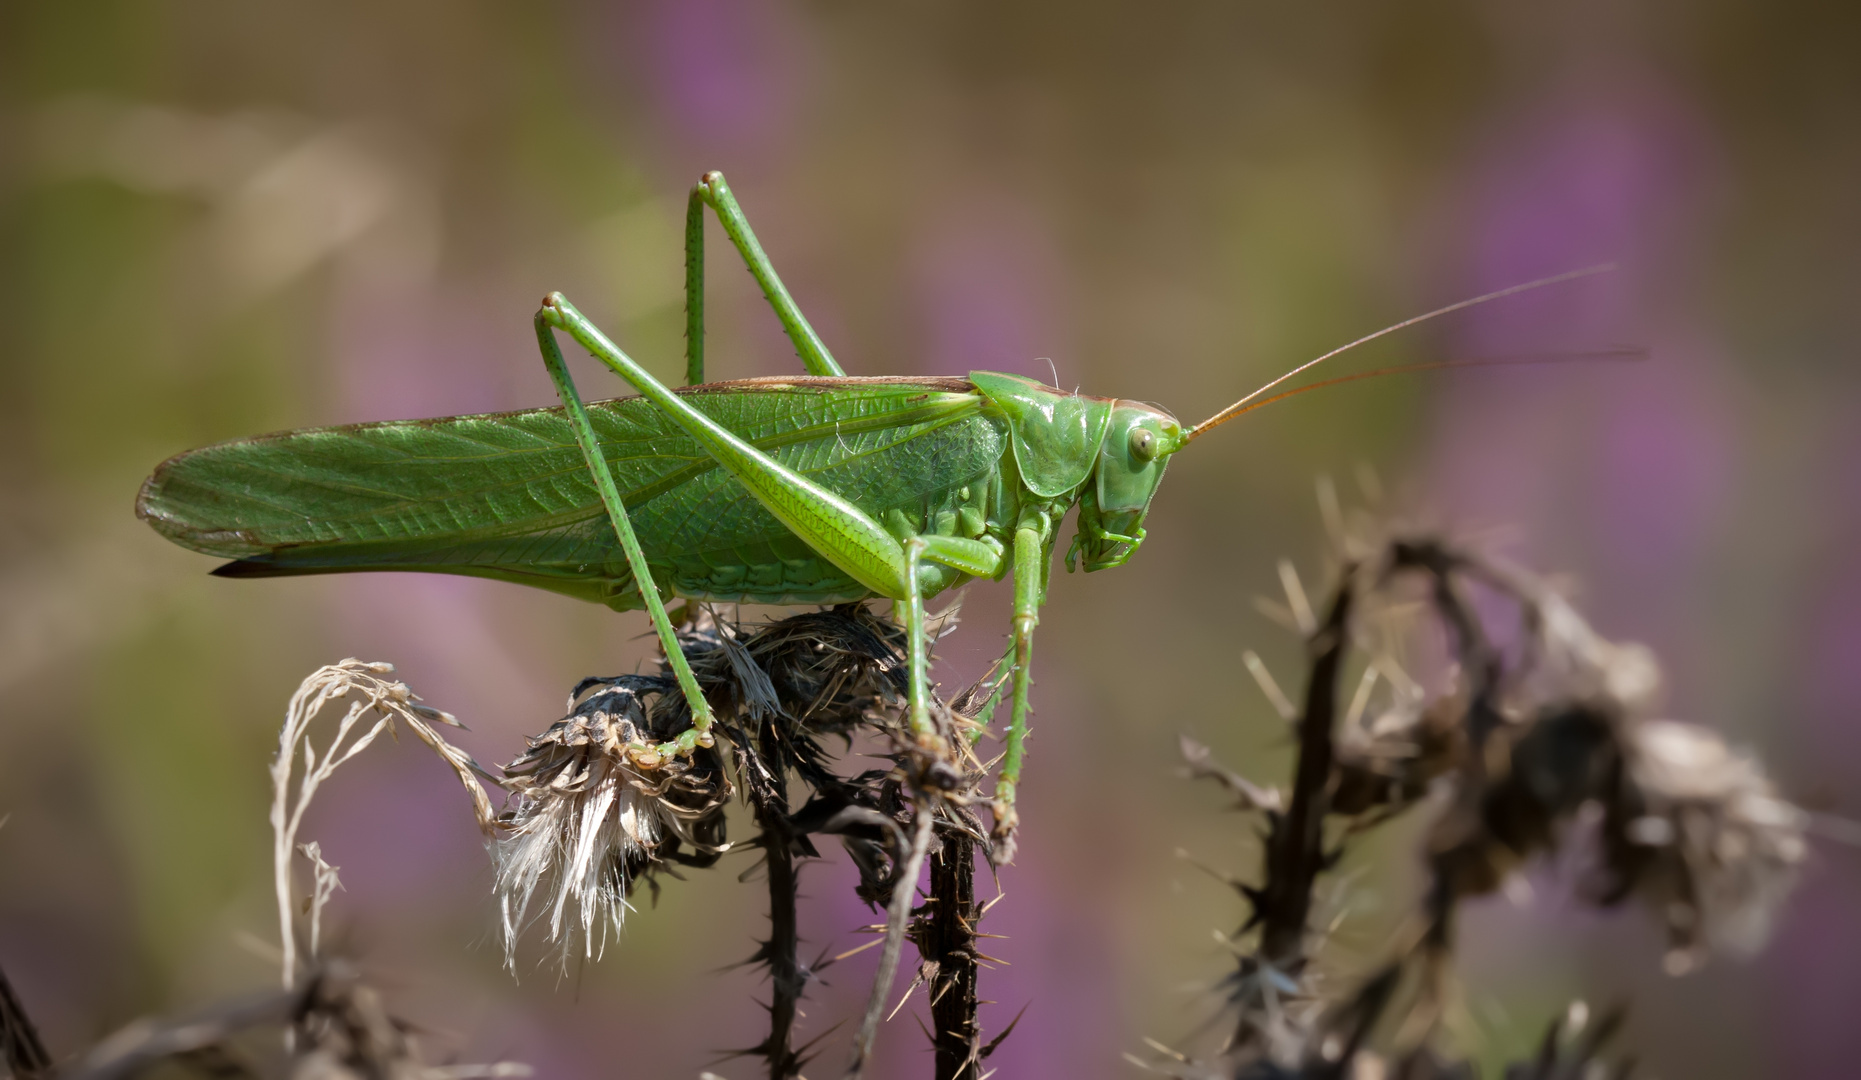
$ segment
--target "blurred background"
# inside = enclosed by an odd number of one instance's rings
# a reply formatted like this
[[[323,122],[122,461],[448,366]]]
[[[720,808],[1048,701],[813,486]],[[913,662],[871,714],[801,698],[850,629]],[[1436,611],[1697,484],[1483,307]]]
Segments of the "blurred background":
[[[1604,260],[1620,271],[1472,311],[1363,350],[1338,367],[1626,345],[1650,349],[1648,362],[1386,379],[1307,396],[1224,429],[1172,466],[1139,556],[1117,573],[1058,576],[1042,631],[1022,854],[986,927],[1009,965],[984,976],[991,1030],[1027,1013],[993,1061],[1009,1077],[1127,1077],[1121,1053],[1189,1033],[1227,959],[1210,934],[1238,921],[1234,897],[1176,851],[1224,869],[1250,866],[1249,828],[1175,776],[1175,733],[1192,732],[1261,781],[1284,774],[1284,733],[1236,659],[1249,646],[1296,680],[1297,643],[1250,605],[1277,588],[1276,559],[1322,570],[1315,479],[1374,473],[1391,507],[1473,532],[1570,583],[1602,633],[1651,643],[1667,663],[1670,710],[1760,749],[1798,799],[1861,819],[1861,198],[1861,9],[1843,4],[1730,2],[945,3],[114,3],[0,4],[0,959],[57,1053],[70,1054],[136,1016],[273,984],[265,770],[286,697],[313,667],[349,655],[395,662],[415,690],[473,727],[461,739],[485,763],[511,759],[581,675],[630,671],[647,655],[645,619],[496,583],[413,574],[230,583],[133,520],[137,484],[170,453],[284,427],[552,404],[528,322],[541,295],[561,288],[667,382],[679,377],[682,200],[701,170],[724,169],[797,299],[853,374],[1027,373],[1094,393],[1155,400],[1194,422],[1304,358],[1439,303]],[[483,848],[452,776],[412,741],[373,752],[336,777],[305,830],[343,872],[330,917],[340,944],[459,1059],[518,1058],[548,1077],[757,1075],[755,1063],[717,1059],[762,1037],[757,977],[738,968],[764,924],[746,856],[670,886],[602,957],[558,979],[538,945],[503,973]],[[1677,981],[1661,974],[1658,932],[1639,912],[1581,912],[1548,877],[1530,902],[1486,901],[1465,926],[1463,1038],[1487,1062],[1521,1050],[1570,996],[1633,1003],[1628,1041],[1656,1075],[1852,1077],[1861,1043],[1861,851],[1820,843],[1768,949]],[[712,227],[710,371],[723,379],[800,370],[774,319]],[[1374,957],[1413,887],[1410,827],[1365,856],[1348,947]],[[838,854],[805,870],[810,947],[835,953],[864,941],[850,868]],[[942,674],[947,687],[977,675],[1008,625],[1005,589],[973,588]],[[872,967],[872,952],[827,971],[803,1034],[847,1021]],[[881,1037],[888,1077],[929,1069],[923,1034],[902,1014]],[[826,1035],[824,1074],[845,1054],[845,1027]],[[586,363],[583,387],[617,386]]]

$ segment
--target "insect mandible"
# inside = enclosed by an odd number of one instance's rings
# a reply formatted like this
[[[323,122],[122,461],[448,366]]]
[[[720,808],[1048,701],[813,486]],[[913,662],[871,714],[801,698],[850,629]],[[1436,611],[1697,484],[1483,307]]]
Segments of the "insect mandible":
[[[712,742],[713,718],[675,636],[663,599],[813,605],[887,597],[903,611],[909,651],[909,717],[912,736],[928,746],[939,740],[929,715],[924,600],[969,579],[1013,577],[1013,618],[1007,665],[1012,709],[993,804],[996,838],[1011,842],[1028,725],[1031,648],[1061,519],[1076,504],[1078,527],[1064,560],[1089,572],[1125,564],[1143,542],[1145,516],[1171,457],[1208,429],[1287,394],[1254,402],[1262,392],[1344,349],[1304,364],[1191,429],[1153,404],[1068,393],[1017,375],[973,371],[966,379],[846,377],[781,282],[720,172],[708,172],[690,192],[686,229],[687,382],[668,389],[614,344],[559,293],[548,295],[533,320],[539,347],[563,404],[556,408],[300,430],[232,441],[178,455],[159,465],[140,490],[136,512],[166,538],[192,550],[231,559],[216,575],[246,577],[393,570],[464,574],[537,586],[626,610],[644,606],[692,712],[692,728],[666,742],[626,747],[638,768],[651,769]],[[713,210],[793,342],[808,376],[704,383],[704,212]],[[562,360],[557,333],[562,331],[628,382],[641,396],[584,404]],[[1476,297],[1381,330],[1343,348],[1466,306],[1596,271],[1593,267]]]

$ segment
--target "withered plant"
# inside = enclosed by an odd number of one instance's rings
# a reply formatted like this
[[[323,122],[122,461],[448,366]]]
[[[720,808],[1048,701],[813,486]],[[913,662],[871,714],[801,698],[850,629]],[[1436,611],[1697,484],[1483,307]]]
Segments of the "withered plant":
[[[1147,1067],[1183,1078],[1471,1078],[1474,1066],[1454,1056],[1439,1031],[1450,988],[1456,912],[1465,900],[1492,892],[1535,861],[1568,852],[1587,867],[1578,895],[1601,907],[1639,899],[1667,930],[1667,970],[1677,974],[1698,966],[1714,948],[1749,949],[1759,941],[1806,852],[1804,813],[1779,796],[1757,762],[1705,728],[1655,716],[1661,676],[1647,649],[1603,639],[1544,580],[1435,535],[1340,534],[1336,585],[1316,612],[1288,563],[1282,566],[1288,602],[1268,605],[1302,634],[1308,659],[1303,700],[1295,706],[1251,652],[1247,664],[1296,733],[1297,755],[1290,790],[1256,783],[1219,763],[1198,741],[1182,739],[1188,776],[1216,781],[1265,829],[1258,871],[1234,883],[1248,914],[1233,942],[1238,966],[1222,984],[1229,1031],[1213,1050],[1191,1055],[1155,1043]],[[1364,974],[1326,963],[1327,924],[1349,898],[1324,904],[1318,886],[1353,841],[1384,821],[1425,808],[1433,814],[1421,855],[1428,884],[1385,962]],[[1596,1018],[1578,1002],[1548,1028],[1536,1057],[1507,1068],[1508,1080],[1557,1080],[1628,1075],[1630,1062],[1603,1057],[1623,1018],[1620,1009]],[[1431,642],[1443,646],[1433,672],[1415,669]]]
[[[1433,534],[1340,533],[1335,586],[1316,610],[1287,563],[1282,616],[1304,639],[1309,667],[1296,705],[1251,652],[1243,657],[1296,735],[1297,759],[1288,787],[1255,783],[1184,737],[1188,775],[1217,782],[1263,831],[1259,868],[1234,884],[1249,910],[1231,941],[1237,966],[1221,985],[1225,1037],[1193,1054],[1154,1044],[1146,1068],[1196,1080],[1459,1080],[1476,1074],[1441,1031],[1451,986],[1457,910],[1540,859],[1579,852],[1588,867],[1578,893],[1589,904],[1643,903],[1667,930],[1669,971],[1697,968],[1713,950],[1754,946],[1805,856],[1805,814],[1779,796],[1757,763],[1706,729],[1657,716],[1659,671],[1647,649],[1605,640],[1541,579]],[[221,1077],[286,1075],[303,1080],[406,1080],[527,1075],[521,1064],[435,1065],[352,964],[326,954],[319,922],[339,879],[316,842],[298,840],[305,808],[334,771],[386,732],[406,729],[434,750],[471,792],[474,817],[490,839],[508,964],[528,927],[539,926],[564,961],[597,955],[638,890],[753,848],[768,895],[769,930],[749,959],[769,971],[768,1033],[743,1051],[773,1080],[799,1078],[828,1033],[798,1035],[799,1006],[810,980],[841,956],[804,959],[798,916],[801,875],[825,838],[838,838],[857,870],[857,894],[884,918],[869,927],[882,954],[871,997],[854,1033],[849,1076],[866,1069],[875,1027],[922,988],[931,1016],[937,1080],[983,1080],[986,1060],[1014,1024],[985,1044],[977,1015],[984,954],[975,860],[996,854],[975,808],[988,766],[971,750],[1000,697],[1001,679],[989,678],[935,709],[940,746],[913,739],[902,722],[906,686],[902,631],[866,605],[844,605],[746,629],[689,606],[679,640],[719,721],[720,739],[684,760],[644,760],[640,751],[689,726],[689,708],[662,673],[585,679],[572,691],[566,712],[496,774],[484,770],[440,734],[452,718],[426,706],[383,665],[347,661],[315,672],[292,699],[271,774],[284,988],[172,1021],[134,1023],[61,1071],[0,974],[0,1049],[14,1077],[129,1078],[171,1061]],[[1320,888],[1349,846],[1382,823],[1417,812],[1431,814],[1421,855],[1427,885],[1385,957],[1366,971],[1333,961],[1328,931],[1350,890]],[[1632,1063],[1610,1054],[1625,1012],[1594,1014],[1579,1001],[1550,1023],[1534,1056],[1507,1068],[1507,1080],[1578,1080],[1627,1075]],[[757,833],[735,847],[727,835],[727,805],[745,800]],[[905,940],[919,953],[909,987],[894,1005],[889,991]],[[254,1057],[245,1031],[283,1030],[282,1059]],[[323,708],[349,703],[322,744],[309,737]],[[857,748],[892,764],[854,772],[843,767]],[[311,871],[307,896],[292,873],[300,857]],[[482,784],[504,789],[507,805],[495,811]]]
[[[631,675],[585,679],[570,694],[568,711],[498,773],[488,772],[438,733],[454,719],[425,705],[383,664],[350,660],[318,670],[293,695],[271,772],[283,991],[226,1003],[175,1021],[138,1021],[89,1052],[75,1075],[102,1078],[133,1077],[171,1060],[227,1077],[270,1074],[241,1051],[242,1032],[283,1029],[285,1071],[298,1078],[409,1080],[528,1074],[523,1065],[427,1065],[409,1028],[393,1017],[351,964],[324,954],[320,920],[340,880],[315,841],[298,840],[305,812],[326,780],[384,733],[405,728],[434,750],[466,785],[476,821],[489,837],[508,964],[526,927],[540,923],[564,961],[595,955],[621,924],[637,886],[660,889],[659,875],[713,866],[730,849],[724,810],[739,790],[751,808],[771,926],[751,958],[771,975],[768,1034],[740,1055],[760,1057],[773,1080],[797,1077],[820,1043],[796,1041],[798,1006],[810,980],[832,959],[803,960],[798,925],[799,873],[821,837],[839,837],[858,872],[857,893],[886,918],[868,929],[880,933],[881,966],[857,1033],[849,1076],[864,1070],[905,940],[915,943],[921,959],[909,991],[928,986],[940,1078],[975,1078],[996,1041],[983,1046],[977,1016],[978,937],[974,858],[990,854],[990,836],[971,807],[986,769],[971,748],[983,724],[964,713],[993,708],[1001,682],[979,683],[952,705],[935,703],[941,750],[910,737],[903,722],[906,680],[902,630],[866,605],[842,605],[745,631],[690,607],[679,638],[725,735],[688,759],[643,761],[639,750],[689,726],[689,709],[669,675]],[[10,1072],[21,1079],[52,1075],[53,1060],[0,977],[0,1034]],[[843,774],[823,742],[889,755],[894,767]],[[326,705],[348,703],[321,745],[310,736]],[[505,790],[506,809],[494,811],[480,781]],[[308,896],[300,892],[294,871],[300,857],[311,871]],[[931,888],[920,897],[917,883],[928,862]]]

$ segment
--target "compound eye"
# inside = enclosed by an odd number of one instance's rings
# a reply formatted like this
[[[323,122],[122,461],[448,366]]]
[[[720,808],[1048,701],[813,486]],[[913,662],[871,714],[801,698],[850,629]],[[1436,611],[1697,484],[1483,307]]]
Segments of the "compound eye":
[[[1157,440],[1155,433],[1146,427],[1139,426],[1131,429],[1130,436],[1130,449],[1133,457],[1141,461],[1151,461],[1156,454]]]

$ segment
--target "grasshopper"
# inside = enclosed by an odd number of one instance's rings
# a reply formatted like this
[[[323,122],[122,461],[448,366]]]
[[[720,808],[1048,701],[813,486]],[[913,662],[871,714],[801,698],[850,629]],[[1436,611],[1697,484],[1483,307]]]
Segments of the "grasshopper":
[[[693,716],[690,729],[667,742],[626,747],[637,766],[647,770],[713,742],[713,718],[675,636],[663,599],[816,605],[888,597],[902,611],[909,644],[909,731],[927,750],[944,750],[930,718],[924,600],[972,578],[1013,578],[1012,635],[1005,662],[1012,706],[992,807],[997,838],[1011,843],[1027,733],[1032,646],[1061,519],[1075,505],[1080,511],[1065,565],[1091,572],[1125,564],[1145,540],[1144,519],[1171,457],[1207,430],[1298,390],[1249,404],[1258,394],[1344,349],[1304,364],[1190,429],[1153,404],[1068,393],[1017,375],[973,371],[967,378],[859,378],[845,375],[780,280],[721,173],[709,171],[690,192],[686,228],[687,387],[674,390],[657,381],[558,293],[548,294],[533,320],[540,351],[563,404],[557,408],[308,429],[237,440],[180,454],[159,465],[140,490],[137,514],[175,544],[231,560],[213,573],[246,578],[359,571],[426,571],[476,576],[536,586],[625,610],[644,607]],[[708,206],[738,250],[797,350],[808,376],[704,383],[704,226]],[[557,334],[565,333],[630,384],[639,396],[584,404],[565,366]],[[1586,269],[1464,301],[1361,338],[1352,345],[1462,307],[1594,271]]]

